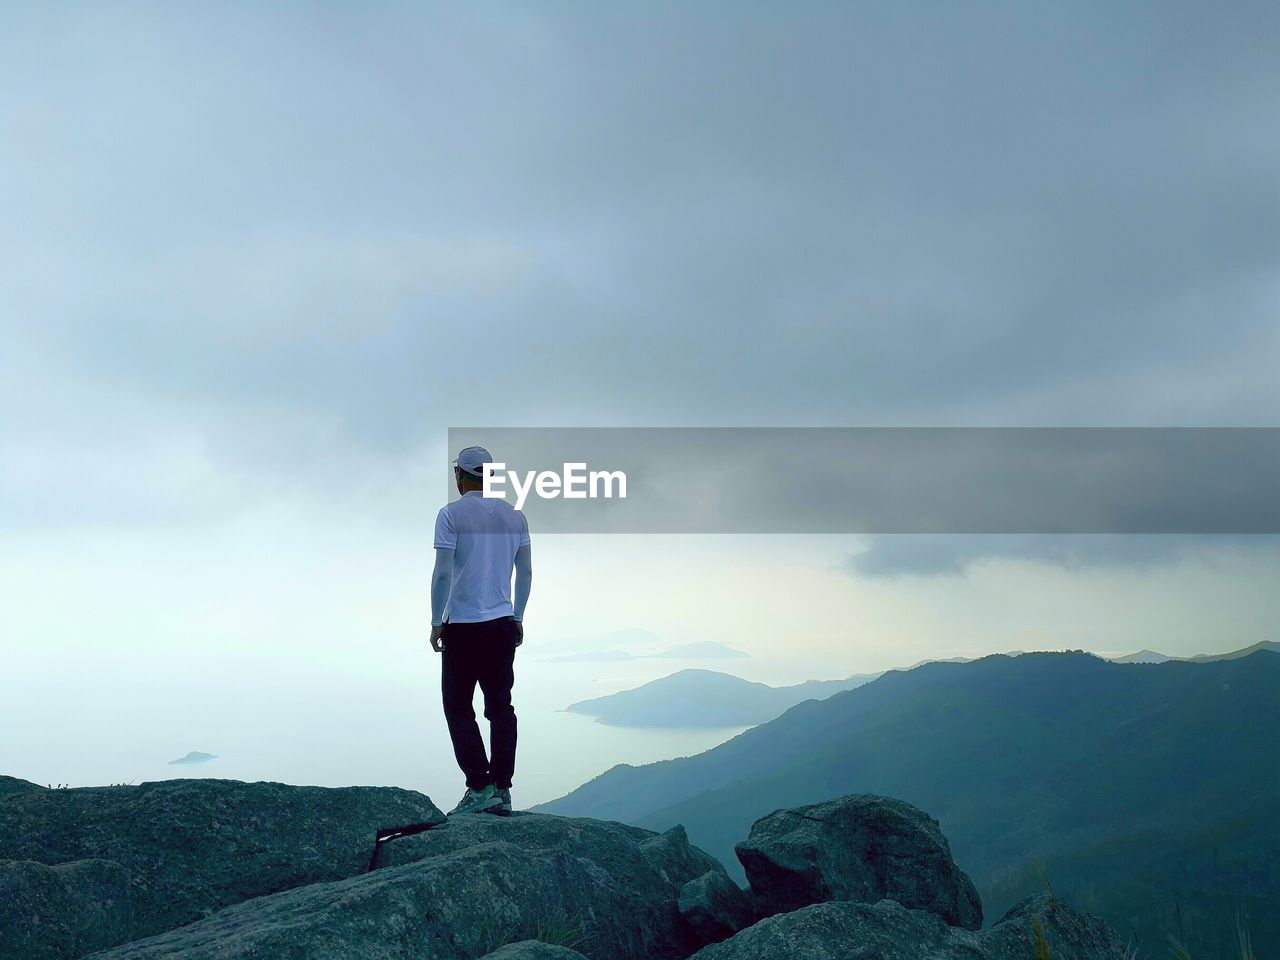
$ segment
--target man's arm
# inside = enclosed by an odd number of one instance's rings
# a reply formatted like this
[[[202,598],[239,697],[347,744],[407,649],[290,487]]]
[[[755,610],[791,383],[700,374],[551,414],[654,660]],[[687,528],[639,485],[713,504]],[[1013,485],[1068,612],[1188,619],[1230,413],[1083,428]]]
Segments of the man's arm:
[[[513,618],[516,622],[517,628],[517,645],[523,642],[523,630],[522,621],[531,590],[532,575],[531,556],[531,547],[528,543],[518,547],[514,562],[515,576],[513,610]]]
[[[431,583],[431,603],[432,619],[431,646],[435,652],[441,652],[442,648],[443,622],[451,589],[454,560],[454,552],[452,548],[437,547],[435,551],[435,563]]]

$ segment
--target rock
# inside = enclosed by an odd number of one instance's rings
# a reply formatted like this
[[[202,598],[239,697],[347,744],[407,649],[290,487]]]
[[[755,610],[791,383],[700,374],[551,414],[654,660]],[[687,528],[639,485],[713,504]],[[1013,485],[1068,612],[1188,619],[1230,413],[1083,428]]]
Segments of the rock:
[[[979,933],[944,923],[934,912],[907,909],[891,899],[872,904],[841,901],[822,903],[764,919],[723,942],[707,946],[694,954],[692,960],[755,960],[763,956],[793,960],[945,960],[1034,960],[1037,922],[1053,960],[1125,960],[1124,947],[1118,935],[1102,921],[1077,913],[1060,900],[1038,897],[1019,905],[990,930]]]
[[[214,780],[181,780],[135,787],[53,790],[7,778],[0,781],[0,859],[0,899],[0,960],[70,960],[97,949],[96,960],[330,960],[466,960],[490,955],[501,960],[681,960],[697,949],[700,960],[752,960],[760,956],[807,960],[1028,960],[1047,951],[1055,960],[1124,960],[1123,944],[1109,927],[1048,896],[1022,902],[989,931],[975,933],[982,913],[968,878],[956,867],[936,822],[902,801],[855,795],[758,820],[738,853],[753,883],[753,897],[775,914],[755,924],[754,902],[678,826],[661,834],[619,823],[519,812],[505,818],[481,813],[447,820],[428,798],[408,791],[378,788],[327,789]],[[432,828],[382,844],[371,872],[365,872],[378,828],[416,824]]]
[[[506,817],[479,815],[452,819],[442,827],[386,844],[379,855],[379,867],[408,863],[498,840],[515,845],[526,851],[546,853],[565,852],[588,861],[605,871],[638,904],[645,904],[665,942],[680,943],[687,954],[703,944],[684,923],[678,909],[679,891],[691,880],[711,872],[728,879],[721,863],[690,844],[683,827],[677,826],[661,834],[616,822],[518,812]]]
[[[17,788],[0,794],[0,859],[33,860],[52,865],[87,859],[107,859],[122,865],[130,878],[134,917],[133,928],[122,940],[146,936],[190,923],[226,906],[301,885],[353,876],[366,871],[378,828],[422,821],[444,822],[444,815],[423,795],[402,789],[358,787],[335,789],[204,779],[167,781],[136,786],[54,790]]]
[[[1049,955],[1056,960],[1113,960],[1121,960],[1128,955],[1119,934],[1102,920],[1076,911],[1060,898],[1048,895],[1041,895],[1023,900],[1008,911],[997,924],[983,935],[983,945],[990,960],[1020,960],[1036,956],[1037,927],[1049,949]]]
[[[133,905],[128,874],[119,863],[94,858],[53,866],[30,861],[0,860],[0,957],[4,960],[49,960],[75,957],[129,939],[134,925]]]
[[[487,955],[481,960],[583,960],[584,955],[572,949],[535,940],[525,940],[506,945]]]
[[[874,905],[842,901],[821,903],[764,919],[723,942],[705,947],[692,956],[698,960],[753,960],[770,957],[800,960],[952,960],[950,937],[956,932],[972,947],[976,935],[944,924],[937,915],[923,911],[910,911],[895,902],[886,900]]]
[[[680,893],[678,904],[680,912],[700,942],[706,944],[722,941],[753,923],[756,917],[750,898],[723,872],[711,871],[685,884]]]
[[[734,849],[745,870],[760,914],[766,916],[832,900],[875,903],[883,899],[893,900],[910,909],[930,910],[949,924],[975,930],[982,926],[982,905],[972,881],[952,860],[949,846],[936,821],[904,801],[868,795],[851,795],[811,806],[775,812],[753,823],[748,839]]]
[[[608,872],[624,889],[647,899],[669,902],[673,911],[682,885],[711,870],[727,876],[721,863],[689,843],[683,828],[678,826],[662,834],[611,821],[564,817],[520,811],[504,818],[485,814],[454,818],[442,827],[385,844],[376,862],[379,867],[403,864],[489,842],[509,842],[525,850],[547,852],[563,851],[589,860]]]
[[[645,859],[668,882],[678,887],[708,871],[725,874],[723,866],[718,860],[698,848],[691,845],[683,825],[677,825],[658,835],[650,835],[640,843],[640,852]]]
[[[635,828],[532,814],[502,818],[482,814],[457,819],[446,826],[390,845],[412,844],[432,853],[428,857],[342,881],[313,884],[232,906],[189,926],[95,955],[96,960],[242,960],[285,956],[294,960],[459,960],[483,956],[503,944],[530,938],[574,942],[581,953],[595,960],[680,960],[693,950],[675,903],[677,888],[664,883],[640,852]],[[506,829],[512,840],[484,840]],[[578,842],[559,846],[578,832]]]

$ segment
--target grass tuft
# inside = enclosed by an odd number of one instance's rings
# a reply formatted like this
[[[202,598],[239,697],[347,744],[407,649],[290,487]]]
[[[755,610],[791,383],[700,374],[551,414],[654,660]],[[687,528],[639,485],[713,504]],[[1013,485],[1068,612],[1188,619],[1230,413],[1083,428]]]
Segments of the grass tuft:
[[[1238,912],[1236,919],[1237,938],[1240,951],[1240,960],[1258,960],[1253,950],[1247,920],[1242,911]]]
[[[1052,953],[1044,932],[1042,925],[1038,918],[1032,920],[1032,928],[1034,951],[1034,960],[1052,960]]]
[[[562,909],[540,919],[533,925],[515,924],[498,924],[488,919],[481,924],[480,935],[482,953],[487,954],[507,944],[529,940],[535,940],[554,945],[575,949],[586,937],[586,929],[582,923],[572,919]]]
[[[1044,863],[1036,856],[1031,859],[1031,864],[1047,894],[1051,900],[1055,898],[1055,894]]]
[[[582,923],[570,919],[562,910],[550,917],[540,919],[535,928],[533,939],[550,944],[573,949],[585,939],[586,932]]]

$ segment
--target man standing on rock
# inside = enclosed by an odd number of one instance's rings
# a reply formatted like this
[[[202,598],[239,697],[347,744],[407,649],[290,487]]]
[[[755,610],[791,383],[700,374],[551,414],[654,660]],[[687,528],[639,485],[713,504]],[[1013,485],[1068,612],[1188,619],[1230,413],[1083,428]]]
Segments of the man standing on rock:
[[[467,791],[451,814],[486,811],[502,814],[511,812],[511,787],[516,751],[516,717],[511,700],[515,648],[523,643],[523,615],[530,593],[532,576],[530,539],[526,518],[503,499],[483,496],[483,466],[494,461],[486,449],[476,446],[461,450],[453,466],[460,499],[445,505],[438,513],[434,534],[435,562],[431,588],[432,628],[430,640],[433,651],[442,654],[442,691],[444,712],[457,761],[466,779]],[[477,683],[484,694],[484,716],[489,720],[491,757],[487,755],[472,703]],[[515,575],[515,597],[512,603],[512,571]]]

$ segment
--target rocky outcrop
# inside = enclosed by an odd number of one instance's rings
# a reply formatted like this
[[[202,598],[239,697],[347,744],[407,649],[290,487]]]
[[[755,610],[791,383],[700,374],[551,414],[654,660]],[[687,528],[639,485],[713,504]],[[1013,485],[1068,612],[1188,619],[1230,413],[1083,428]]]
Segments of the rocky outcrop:
[[[0,860],[0,957],[38,960],[74,957],[130,939],[134,928],[134,912],[128,873],[115,861],[93,859],[51,866],[31,861]]]
[[[1087,917],[1048,897],[1038,897],[1019,905],[990,930],[981,933],[946,924],[933,912],[907,909],[891,899],[872,904],[843,901],[825,902],[765,919],[722,943],[711,945],[694,954],[693,960],[754,960],[765,957],[793,960],[967,960],[1030,960],[1047,955],[1056,960],[1125,960],[1124,947],[1117,934],[1102,921]],[[1037,952],[1037,941],[1045,945],[1049,953]]]
[[[753,885],[749,894],[732,883],[719,863],[690,843],[682,827],[658,833],[619,823],[530,813],[462,815],[447,821],[427,797],[404,790],[369,788],[326,789],[202,780],[83,790],[50,790],[18,780],[0,779],[0,960],[69,960],[89,954],[97,960],[330,960],[574,960],[704,960],[874,958],[882,960],[1032,960],[1047,953],[1057,960],[1123,960],[1120,938],[1104,924],[1046,896],[1021,903],[990,930],[979,933],[981,906],[933,820],[907,804],[878,797],[851,796],[762,818],[738,850]]]
[[[195,960],[216,955],[221,960],[269,956],[322,960],[339,955],[346,960],[458,960],[482,956],[499,944],[552,934],[575,942],[579,951],[596,960],[679,960],[699,946],[689,934],[677,907],[678,892],[687,881],[719,865],[689,845],[682,831],[659,834],[615,823],[520,813],[507,817],[479,814],[457,817],[441,827],[387,844],[377,869],[367,875],[333,883],[314,884],[230,907],[201,922],[98,955],[103,960]]]
[[[776,914],[827,901],[874,903],[888,898],[907,908],[932,912],[948,924],[975,930],[982,926],[982,905],[972,881],[952,860],[950,848],[935,819],[903,801],[868,795],[852,795],[805,807],[775,812],[753,823],[748,838],[734,849],[744,867],[761,916]]]
[[[685,828],[681,825],[677,825],[660,834],[651,835],[640,843],[640,852],[649,864],[665,879],[678,888],[691,879],[710,871],[724,873],[723,865],[719,861],[702,850],[690,844]]]
[[[131,928],[113,943],[139,938],[198,920],[223,907],[295,887],[358,875],[366,870],[377,829],[420,821],[443,822],[444,816],[425,795],[401,789],[361,787],[335,789],[204,779],[167,781],[136,786],[50,790],[11,782],[0,796],[0,860],[30,860],[53,866],[88,859],[114,861],[127,872],[133,908]]]
[[[1024,900],[1009,910],[997,925],[982,935],[982,944],[991,960],[1021,960],[1045,955],[1038,946],[1041,942],[1048,947],[1047,955],[1057,960],[1120,960],[1131,955],[1116,931],[1100,919],[1076,911],[1064,901],[1051,895],[1042,895]]]
[[[519,812],[507,817],[471,816],[453,818],[444,827],[394,841],[380,851],[375,867],[388,867],[412,862],[490,842],[508,842],[530,852],[562,852],[589,860],[604,869],[624,887],[642,898],[675,903],[682,885],[709,871],[725,874],[721,863],[690,844],[682,826],[661,834],[616,822]]]
[[[483,960],[584,960],[584,955],[572,949],[535,940],[526,940],[506,945],[487,955]]]
[[[711,871],[689,882],[681,889],[678,904],[681,914],[701,943],[708,944],[722,941],[750,925],[757,919],[751,900],[724,872]]]

